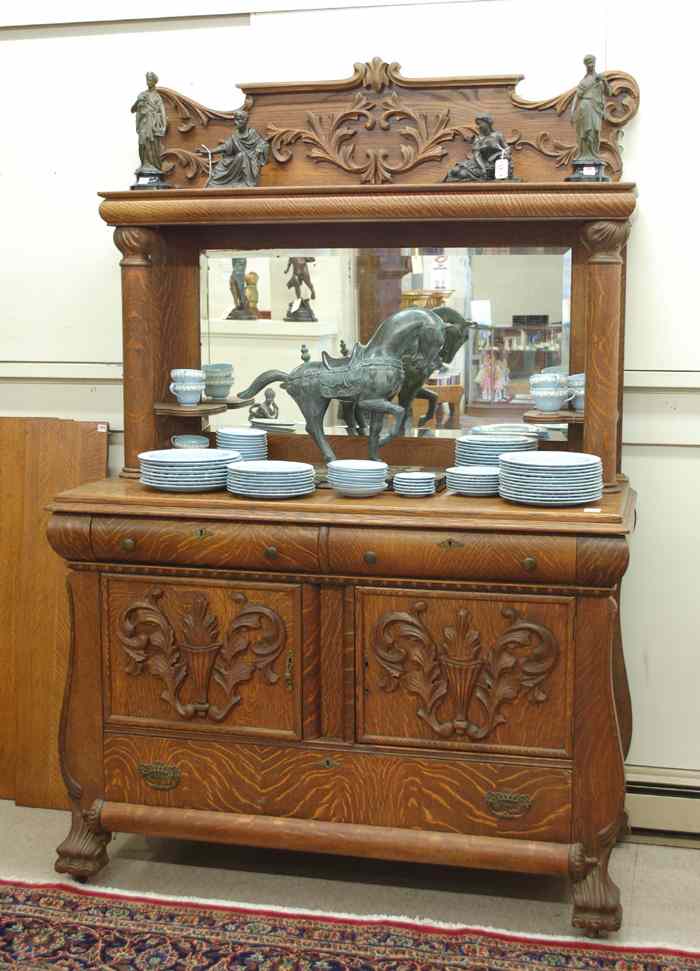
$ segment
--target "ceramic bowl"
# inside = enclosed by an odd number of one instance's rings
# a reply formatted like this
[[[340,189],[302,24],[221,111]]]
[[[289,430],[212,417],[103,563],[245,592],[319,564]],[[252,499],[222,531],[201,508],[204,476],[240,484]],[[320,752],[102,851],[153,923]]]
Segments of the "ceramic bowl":
[[[205,387],[205,394],[210,398],[223,400],[228,398],[233,382],[231,380],[223,381],[211,381],[207,380]]]
[[[571,402],[571,407],[576,411],[580,412],[584,411],[585,407],[585,391],[581,391],[576,393],[573,398]]]
[[[539,389],[547,389],[566,388],[568,377],[566,375],[555,372],[549,372],[547,373],[539,373],[531,375],[529,381],[532,392],[536,394]]]
[[[555,412],[561,410],[564,405],[574,397],[574,392],[563,389],[541,389],[533,391],[533,399],[536,409],[546,412]]]
[[[209,439],[203,436],[191,435],[175,435],[171,437],[171,443],[174,448],[196,448],[200,449],[209,447]]]
[[[204,383],[190,384],[179,384],[172,382],[169,387],[170,392],[174,394],[179,404],[184,405],[197,405],[201,400],[204,387]]]
[[[197,382],[204,382],[205,378],[205,374],[203,370],[189,369],[175,369],[170,372],[171,379],[174,383],[181,384],[191,384]]]

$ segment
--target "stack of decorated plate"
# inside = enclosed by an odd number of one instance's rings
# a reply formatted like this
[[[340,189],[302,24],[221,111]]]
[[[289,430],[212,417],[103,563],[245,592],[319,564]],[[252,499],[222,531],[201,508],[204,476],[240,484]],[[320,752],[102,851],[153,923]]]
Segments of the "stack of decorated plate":
[[[216,434],[217,446],[227,448],[232,448],[240,452],[244,460],[263,460],[267,458],[267,433],[264,429],[254,428],[223,427],[217,429]]]
[[[329,484],[341,495],[360,498],[372,496],[382,492],[388,487],[386,479],[388,470],[387,464],[380,461],[348,459],[344,460],[335,460],[328,463],[327,470]]]
[[[239,462],[241,458],[240,453],[231,449],[199,449],[173,448],[139,453],[140,468],[141,472],[140,481],[153,488],[168,491],[197,492],[224,489],[226,485],[227,467],[232,463]]]
[[[544,451],[535,453],[504,453],[500,460],[500,481],[499,490],[501,497],[510,501],[529,505],[556,506],[578,505],[598,501],[602,496],[603,484],[601,459],[597,456],[584,453],[560,451]]]
[[[485,435],[477,434],[467,434],[457,439],[455,450],[455,461],[457,466],[470,465],[489,465],[498,466],[500,455],[505,452],[537,450],[538,439],[534,435],[494,434]]]
[[[512,423],[495,423],[493,424],[476,426],[468,430],[470,434],[503,436],[504,435],[525,435],[542,439],[548,438],[549,430],[546,426],[540,424]]]
[[[458,466],[446,470],[446,483],[449,490],[463,495],[476,496],[490,496],[499,494],[499,468],[493,465],[474,465],[472,466]]]
[[[314,467],[308,463],[274,460],[247,460],[239,462],[234,462],[229,465],[226,486],[229,492],[249,498],[290,498],[309,495],[315,490]]]
[[[436,490],[436,478],[434,472],[424,471],[405,471],[394,474],[393,482],[394,490],[398,495],[413,497],[421,497],[434,495]]]

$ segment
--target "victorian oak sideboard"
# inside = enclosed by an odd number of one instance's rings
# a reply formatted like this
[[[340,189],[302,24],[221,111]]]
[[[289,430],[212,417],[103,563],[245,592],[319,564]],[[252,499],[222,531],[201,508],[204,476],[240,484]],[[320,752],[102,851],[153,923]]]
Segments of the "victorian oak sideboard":
[[[633,518],[634,494],[627,485],[604,497],[598,510],[531,510],[441,493],[427,501],[385,496],[347,502],[321,490],[303,501],[251,502],[224,495],[154,495],[138,483],[119,478],[81,487],[57,497],[49,530],[50,543],[70,564],[68,587],[74,622],[66,696],[60,725],[61,765],[73,806],[72,828],[58,851],[57,869],[84,880],[105,866],[110,833],[116,831],[400,860],[568,876],[574,891],[573,923],[591,933],[618,928],[622,916],[618,891],[608,874],[608,858],[624,821],[623,751],[629,740],[630,714],[618,624],[618,588],[628,560],[627,534]]]

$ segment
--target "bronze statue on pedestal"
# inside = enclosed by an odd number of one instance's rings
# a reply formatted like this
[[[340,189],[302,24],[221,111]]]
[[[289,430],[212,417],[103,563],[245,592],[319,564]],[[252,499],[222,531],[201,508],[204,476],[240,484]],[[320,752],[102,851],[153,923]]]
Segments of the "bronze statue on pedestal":
[[[139,94],[131,108],[131,112],[136,115],[136,128],[138,136],[140,166],[134,171],[138,181],[130,187],[133,189],[157,189],[169,187],[164,179],[161,164],[161,141],[167,128],[167,118],[162,98],[156,89],[158,78],[154,71],[146,74],[147,89]]]
[[[269,146],[266,140],[253,128],[248,126],[248,112],[241,110],[235,113],[233,118],[235,129],[230,137],[211,150],[211,155],[220,154],[220,159],[213,167],[206,187],[225,188],[257,187],[262,167],[268,162]],[[198,154],[206,154],[206,149],[198,149]]]
[[[586,73],[578,85],[572,104],[571,117],[576,130],[577,148],[577,155],[572,161],[575,170],[574,175],[568,177],[566,181],[611,181],[604,173],[604,162],[600,156],[600,137],[605,108],[605,98],[610,96],[610,88],[605,76],[595,71],[596,58],[592,55],[587,55],[584,59]]]

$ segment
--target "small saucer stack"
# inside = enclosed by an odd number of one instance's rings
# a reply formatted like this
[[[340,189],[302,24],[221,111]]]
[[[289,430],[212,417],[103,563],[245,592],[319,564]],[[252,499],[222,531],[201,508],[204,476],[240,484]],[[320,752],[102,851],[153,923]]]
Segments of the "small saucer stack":
[[[471,466],[458,466],[446,470],[446,481],[448,489],[462,495],[475,496],[494,496],[499,494],[499,470],[497,466],[489,465],[475,465]]]
[[[244,460],[263,460],[267,459],[268,450],[267,445],[267,432],[263,429],[240,427],[223,427],[217,429],[216,434],[217,446],[234,449],[240,453]]]
[[[410,497],[422,497],[434,495],[436,491],[436,478],[434,472],[422,471],[403,471],[395,474],[393,480],[394,491],[399,495]]]
[[[347,459],[345,460],[335,460],[328,463],[327,469],[328,481],[335,491],[344,496],[360,498],[379,494],[388,488],[387,480],[388,464],[379,461]]]

